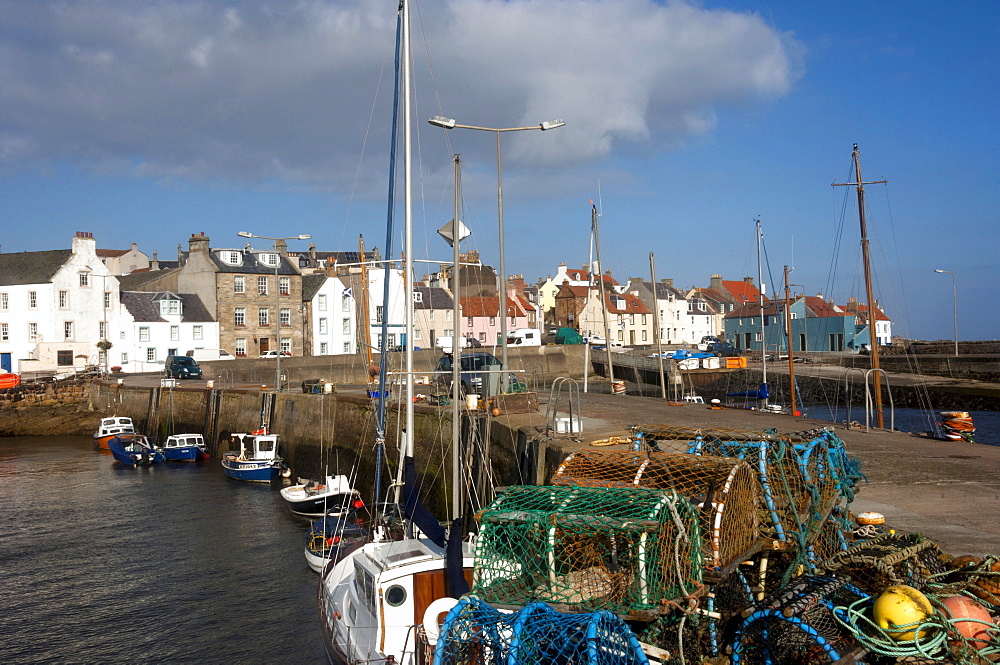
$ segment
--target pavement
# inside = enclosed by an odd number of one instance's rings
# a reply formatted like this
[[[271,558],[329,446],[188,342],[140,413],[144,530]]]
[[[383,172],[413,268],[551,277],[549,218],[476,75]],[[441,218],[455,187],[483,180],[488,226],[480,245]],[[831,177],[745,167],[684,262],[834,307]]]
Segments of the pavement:
[[[571,449],[589,445],[590,441],[626,434],[630,425],[666,426],[758,431],[771,428],[788,433],[833,426],[835,434],[844,441],[848,454],[859,459],[867,482],[863,482],[851,507],[852,512],[876,511],[886,515],[888,526],[903,531],[920,533],[936,542],[944,552],[957,556],[967,554],[983,556],[1000,552],[1000,446],[938,440],[921,435],[884,430],[858,431],[821,420],[739,409],[711,409],[707,404],[675,404],[659,398],[610,394],[603,385],[604,393],[581,393],[577,409],[582,415],[584,431],[576,436],[553,434],[546,444]],[[523,427],[545,437],[548,393],[539,396],[540,413],[498,417],[515,429]],[[564,417],[568,412],[568,401],[564,393],[551,412]]]

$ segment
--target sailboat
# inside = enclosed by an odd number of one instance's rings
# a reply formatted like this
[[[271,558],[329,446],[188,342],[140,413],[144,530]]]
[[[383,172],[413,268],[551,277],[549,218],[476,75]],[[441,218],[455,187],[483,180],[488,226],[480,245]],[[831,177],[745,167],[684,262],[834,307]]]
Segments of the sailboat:
[[[752,408],[763,410],[770,410],[768,403],[770,395],[767,377],[767,357],[766,344],[767,340],[765,323],[766,315],[766,303],[762,273],[761,251],[763,240],[762,228],[759,218],[755,222],[756,226],[757,248],[758,280],[760,287],[760,293],[758,301],[761,323],[762,365],[762,384],[756,389],[726,393],[726,397],[744,397],[758,400],[758,404]],[[777,301],[773,301],[775,305],[775,313],[777,313]],[[778,407],[778,411],[782,410]]]
[[[427,645],[421,635],[433,632],[432,625],[457,602],[457,597],[466,591],[475,553],[471,544],[462,540],[459,520],[452,524],[450,540],[445,538],[445,529],[420,505],[417,496],[413,458],[414,402],[412,343],[405,346],[405,423],[402,437],[405,459],[404,511],[408,521],[408,537],[393,541],[385,528],[374,527],[371,541],[340,551],[322,571],[318,591],[318,605],[328,653],[334,662],[401,663],[405,665],[425,661]],[[401,0],[397,17],[397,98],[402,95],[405,232],[405,274],[412,275],[412,246],[411,103],[410,16],[408,0]],[[380,357],[377,424],[375,492],[377,501],[381,500],[381,467],[384,456],[385,418],[386,352]],[[413,340],[413,299],[406,298],[407,340]],[[391,213],[386,254],[391,256]],[[383,346],[387,333],[385,316],[382,331]],[[382,298],[388,290],[387,279]]]

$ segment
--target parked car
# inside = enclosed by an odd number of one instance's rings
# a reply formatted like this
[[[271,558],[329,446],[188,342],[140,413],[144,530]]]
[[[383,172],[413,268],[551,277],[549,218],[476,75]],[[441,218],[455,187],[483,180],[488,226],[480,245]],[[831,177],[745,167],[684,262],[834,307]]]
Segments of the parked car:
[[[194,358],[184,355],[171,355],[166,358],[164,371],[167,378],[177,378],[182,379],[191,378],[198,379],[202,378],[202,369]]]
[[[717,357],[740,357],[742,354],[740,350],[727,342],[716,342],[707,344],[706,352],[710,353]]]
[[[261,354],[260,358],[277,358],[279,355],[279,351],[275,350],[268,350]],[[287,351],[280,351],[280,357],[290,357],[293,355]]]
[[[468,352],[461,355],[461,375],[462,389],[465,394],[493,395],[506,391],[516,380],[512,372],[503,372],[502,362],[489,352]],[[442,388],[449,391],[452,389],[452,373],[453,367],[451,354],[445,354],[439,360],[435,369],[435,382]]]

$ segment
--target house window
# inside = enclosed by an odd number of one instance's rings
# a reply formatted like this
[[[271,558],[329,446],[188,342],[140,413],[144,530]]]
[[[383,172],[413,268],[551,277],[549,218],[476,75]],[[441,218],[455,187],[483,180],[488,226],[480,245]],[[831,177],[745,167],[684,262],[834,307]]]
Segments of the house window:
[[[242,264],[240,252],[236,251],[221,251],[222,260],[227,263],[231,265],[238,265]]]
[[[343,353],[347,354],[351,352],[350,346],[350,342],[344,342],[343,349]]]
[[[481,332],[480,334],[479,332],[479,341],[485,343],[486,341],[486,334],[485,332]]]
[[[274,253],[267,253],[265,254],[260,254],[259,256],[260,262],[272,267],[278,265],[278,255]]]
[[[797,313],[795,312],[791,312],[790,314],[790,318],[793,320],[797,319]]]
[[[79,273],[79,283],[80,287],[89,287],[90,283],[89,276],[90,278],[90,273],[85,271]]]
[[[635,323],[635,317],[634,313],[629,315],[629,323],[630,325],[634,325]]]
[[[247,342],[246,338],[235,338],[235,356],[246,356]]]
[[[473,324],[473,317],[467,317],[467,326],[472,328]],[[491,326],[495,323],[495,319],[491,317],[490,322]]]
[[[446,322],[451,322],[452,320],[452,310],[446,310],[446,315],[445,313],[446,318]]]
[[[491,326],[495,326],[496,324],[496,317],[489,317],[489,325]],[[472,319],[473,318],[469,317],[469,326],[473,325],[472,324]]]
[[[57,350],[57,365],[62,366],[73,366],[73,350]]]
[[[147,362],[156,362],[156,351],[155,347],[150,347],[146,349],[147,357]]]
[[[291,327],[291,308],[281,308],[279,312],[279,317],[280,325],[284,327]]]
[[[38,324],[33,322],[28,323],[28,335],[29,341],[37,341],[38,335]]]
[[[235,294],[245,294],[245,277],[240,275],[234,277],[233,290]]]
[[[263,307],[258,308],[258,326],[269,326],[269,308]]]
[[[324,294],[319,294],[317,297],[317,307],[319,311],[326,311],[327,307],[327,296]]]
[[[414,291],[412,295],[413,295],[413,299],[414,303],[422,303],[423,301],[422,297],[423,293],[419,291]]]
[[[69,292],[62,290],[58,292],[58,300],[60,309],[65,309],[69,307]]]
[[[74,325],[72,321],[65,321],[64,324],[64,340],[73,340],[73,327]]]
[[[422,339],[421,331],[419,329],[415,329],[414,332],[414,339],[417,341],[423,340]]]
[[[291,352],[292,346],[290,338],[281,338],[280,343],[280,350],[284,352]]]
[[[268,295],[268,278],[264,276],[259,276],[257,282],[258,280],[258,291],[259,295]]]
[[[126,352],[122,352],[120,356],[120,362],[123,366],[128,364],[128,353]]]
[[[237,327],[242,327],[246,325],[246,307],[234,307],[234,325]]]
[[[33,309],[37,307],[37,292],[31,290],[28,294],[28,306]]]
[[[435,312],[433,309],[429,311],[428,315],[429,321],[434,321],[435,319]]]
[[[622,330],[617,331],[618,341],[623,341],[624,339],[624,331]]]
[[[759,343],[762,339],[761,334],[760,332],[756,332],[755,334],[754,332],[754,341]]]
[[[9,341],[9,332],[8,323],[0,323],[0,341]]]
[[[324,342],[321,342],[319,347],[320,355],[327,355],[328,353],[328,343]]]
[[[9,298],[7,293],[0,293],[0,310],[4,310],[4,311],[8,310],[9,306]]]
[[[139,342],[148,342],[150,338],[150,327],[139,327]]]
[[[290,277],[279,277],[279,295],[290,295]]]
[[[180,314],[180,301],[171,299],[170,299],[160,301],[160,313],[163,315],[176,315]]]
[[[342,297],[342,311],[347,312],[351,311],[351,296],[348,289]]]
[[[112,299],[111,301],[112,296],[111,292],[106,291],[104,294],[104,309],[111,309]]]
[[[173,325],[170,328],[170,337],[171,341],[179,341],[180,334],[179,333],[179,326]]]
[[[99,324],[99,339],[103,340],[107,339],[108,335],[107,336],[108,328],[108,323],[102,320]]]
[[[343,319],[342,332],[345,334],[350,334],[351,330],[351,324],[350,319]]]
[[[203,340],[203,325],[194,325],[192,328],[192,335],[193,339],[198,340]]]
[[[327,334],[328,330],[327,329],[327,324],[328,322],[326,318],[320,318],[318,322],[318,330],[321,335]]]
[[[376,312],[375,323],[381,323],[383,319],[383,313],[384,307],[381,305],[376,305]]]
[[[643,342],[647,341],[647,332],[644,328],[641,332],[641,339]]]

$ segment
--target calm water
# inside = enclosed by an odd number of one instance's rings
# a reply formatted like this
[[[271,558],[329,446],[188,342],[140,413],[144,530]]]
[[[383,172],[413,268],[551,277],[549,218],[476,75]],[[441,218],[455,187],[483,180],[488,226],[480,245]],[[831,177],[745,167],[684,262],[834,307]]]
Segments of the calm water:
[[[896,408],[895,413],[895,430],[916,433],[933,431],[936,424],[942,420],[937,410],[929,412],[906,408]],[[969,411],[976,429],[975,435],[977,444],[1000,445],[1000,412],[988,411]],[[848,419],[845,409],[825,406],[810,406],[804,410],[809,417],[841,423]],[[863,407],[851,409],[850,420],[859,421],[863,426],[865,422],[865,412]],[[889,427],[890,423],[888,408],[884,412],[885,427]],[[875,427],[875,419],[873,415],[870,420],[870,426]]]
[[[96,452],[89,437],[0,438],[0,620],[0,663],[327,663],[315,600],[318,576],[306,566],[303,550],[308,522],[289,513],[276,488],[226,479],[216,459],[199,465],[174,463],[134,470],[117,465],[109,454]]]

